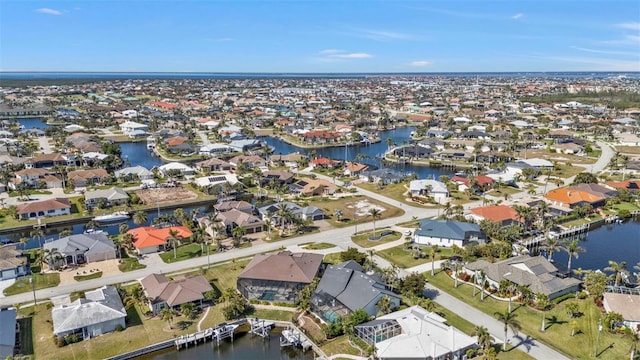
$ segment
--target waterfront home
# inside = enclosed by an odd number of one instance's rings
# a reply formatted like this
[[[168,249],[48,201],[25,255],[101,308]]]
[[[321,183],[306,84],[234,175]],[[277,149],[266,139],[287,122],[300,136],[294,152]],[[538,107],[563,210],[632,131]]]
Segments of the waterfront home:
[[[474,243],[484,242],[486,238],[485,234],[481,231],[479,225],[471,223],[446,220],[439,220],[425,219],[420,221],[419,226],[415,231],[413,240],[415,244],[424,245],[437,245],[443,247],[451,247],[455,245],[459,247],[463,247],[469,243]]]
[[[94,233],[92,234],[77,234],[50,241],[46,241],[42,248],[52,251],[55,249],[61,254],[60,258],[52,264],[46,264],[55,267],[76,265],[100,261],[115,259],[117,251],[113,241],[109,239],[106,233]]]
[[[163,228],[158,228],[151,226],[146,226],[128,230],[127,233],[133,235],[134,246],[138,254],[143,255],[171,249],[170,239],[172,232],[175,232],[176,237],[179,241],[190,238],[193,234],[187,227],[181,226],[174,226]]]
[[[216,212],[220,213],[221,212],[225,212],[233,209],[244,212],[249,214],[253,213],[254,207],[253,205],[245,201],[224,201],[213,206]]]
[[[594,209],[605,205],[605,198],[598,196],[586,191],[576,189],[564,188],[560,188],[549,191],[543,197],[553,205],[559,207],[572,209],[578,206],[590,205]]]
[[[191,176],[195,174],[195,170],[191,167],[183,163],[177,162],[171,162],[158,167],[158,171],[165,177],[180,176]]]
[[[269,220],[274,224],[280,224],[282,221],[279,214],[279,207],[283,206],[293,213],[293,215],[298,218],[315,220],[320,220],[324,219],[324,211],[314,206],[302,207],[291,202],[283,201],[284,202],[274,203],[260,207],[258,212],[264,221]]]
[[[153,177],[153,173],[149,170],[141,165],[136,165],[138,166],[126,167],[115,171],[115,176],[120,179],[134,179],[136,178],[140,180],[148,180]]]
[[[51,216],[70,215],[71,205],[67,198],[54,198],[47,200],[23,203],[17,205],[17,214],[20,219],[24,220]]]
[[[485,175],[480,175],[473,177],[474,182],[469,176],[454,175],[450,180],[455,183],[459,185],[459,189],[463,190],[470,187],[473,187],[472,191],[485,191],[490,188],[494,184],[494,179]]]
[[[194,303],[200,306],[205,298],[204,294],[213,290],[213,288],[203,275],[179,275],[170,280],[164,274],[151,274],[140,280],[142,288],[148,301],[150,311],[155,315],[159,314],[165,308],[179,308],[180,305],[187,303]]]
[[[614,312],[622,315],[624,325],[635,331],[640,331],[640,305],[640,295],[636,294],[606,292],[603,295],[603,305],[606,312],[609,313]]]
[[[485,260],[480,260],[470,263],[465,264],[463,271],[472,276],[478,276],[481,270],[486,276],[487,285],[495,290],[499,289],[501,281],[507,280],[519,286],[527,286],[534,294],[541,293],[547,295],[551,300],[561,296],[579,291],[580,287],[581,281],[572,277],[566,277],[559,271],[557,267],[542,256],[537,256],[521,255],[492,263]]]
[[[100,189],[91,191],[87,191],[84,195],[85,199],[84,203],[87,208],[93,208],[98,207],[99,203],[105,207],[109,207],[123,205],[128,201],[129,197],[126,191],[121,188],[117,187],[112,187],[108,189]]]
[[[67,177],[68,181],[73,181],[74,188],[85,187],[91,185],[102,183],[104,179],[108,178],[111,175],[104,169],[98,168],[100,169],[75,170],[68,172]]]
[[[487,206],[471,208],[465,216],[466,219],[477,222],[484,220],[489,220],[497,223],[503,226],[507,226],[513,224],[520,224],[521,222],[516,210],[509,206],[505,205],[490,205],[492,206]]]
[[[567,189],[583,191],[587,192],[594,195],[602,198],[607,199],[614,197],[618,195],[618,191],[607,188],[607,187],[596,184],[590,183],[583,183],[567,187]]]
[[[270,171],[265,171],[261,173],[260,184],[263,186],[267,186],[272,187],[286,185],[291,184],[294,180],[294,175],[288,171],[280,170],[268,170]]]
[[[299,162],[309,158],[307,156],[299,153],[289,153],[291,154],[281,155],[282,154],[277,155],[273,155],[269,156],[269,162],[271,166],[278,166],[297,167]]]
[[[243,227],[248,235],[264,231],[265,224],[264,221],[250,213],[245,212],[235,209],[230,209],[228,210],[217,214],[217,218],[220,223],[222,223],[227,235],[233,235],[233,230],[238,227]]]
[[[23,252],[17,250],[17,245],[5,245],[0,247],[0,281],[5,280],[14,279],[18,277],[27,275],[30,272],[26,257],[21,253]]]
[[[448,358],[463,359],[467,350],[477,347],[476,339],[447,324],[447,320],[434,312],[430,312],[419,306],[414,306],[381,316],[373,320],[356,326],[354,335],[369,345],[375,346],[376,358],[384,360],[401,359],[444,359]]]
[[[240,293],[248,300],[261,300],[292,303],[297,301],[299,292],[306,286],[311,284],[320,271],[322,265],[323,255],[310,253],[292,253],[288,251],[282,251],[275,254],[257,254],[238,276],[237,287]]]
[[[5,359],[13,359],[14,354],[14,349],[16,346],[16,338],[20,331],[20,327],[16,320],[17,309],[13,308],[7,308],[3,309],[0,309],[0,358]]]
[[[82,339],[86,339],[98,336],[121,329],[126,328],[126,320],[127,313],[121,299],[115,286],[108,285],[92,291],[86,291],[84,298],[80,298],[75,301],[68,304],[64,304],[56,305],[52,310],[53,332],[56,337],[64,337],[73,334],[79,335]]]
[[[199,177],[193,180],[195,184],[199,187],[206,188],[212,190],[216,187],[228,183],[231,185],[235,185],[238,181],[236,174],[225,173],[223,174],[213,174],[209,176]]]
[[[446,185],[439,181],[431,179],[422,179],[420,180],[412,180],[409,184],[409,188],[412,196],[429,196],[433,197],[436,201],[441,202],[445,199],[449,197],[449,192]]]
[[[516,161],[516,162],[523,163],[534,169],[538,171],[544,170],[548,170],[553,169],[553,163],[545,159],[537,158],[531,158],[529,159],[521,159]]]
[[[633,192],[637,192],[640,191],[640,180],[627,180],[623,181],[607,181],[605,184],[609,187],[615,189],[626,189]]]
[[[131,137],[142,136],[146,136],[147,132],[149,128],[148,125],[135,122],[131,121],[127,121],[120,124],[119,127],[124,135]]]
[[[386,185],[397,183],[401,182],[409,176],[407,175],[395,170],[385,168],[362,172],[360,179],[368,182],[377,184]]]
[[[199,155],[213,156],[230,153],[235,150],[227,144],[216,143],[204,145],[199,148]]]
[[[232,165],[225,161],[218,158],[214,157],[195,163],[195,168],[201,171],[205,170],[211,172],[215,172],[228,171],[232,169]]]
[[[371,276],[365,273],[362,267],[354,261],[349,261],[336,265],[330,265],[326,268],[318,285],[311,298],[311,311],[326,322],[335,322],[340,316],[344,317],[359,309],[364,309],[369,316],[375,316],[379,312],[376,306],[382,297],[388,297],[392,308],[399,306],[401,301],[401,297],[387,289],[377,276]]]
[[[294,194],[297,194],[308,197],[309,196],[330,195],[334,194],[335,190],[337,189],[337,185],[325,179],[316,179],[305,177],[295,182],[289,186],[289,190]]]
[[[229,160],[229,164],[231,164],[237,171],[237,168],[241,163],[245,165],[249,168],[266,168],[267,164],[267,161],[261,157],[257,155],[239,155],[234,157]]]
[[[51,168],[55,166],[73,166],[77,165],[77,159],[75,155],[63,155],[59,153],[52,153],[48,154],[41,154],[29,159],[24,162],[25,169],[38,168]]]
[[[345,168],[344,170],[344,174],[348,176],[358,176],[369,169],[369,165],[353,162],[346,162]]]
[[[311,160],[310,163],[312,167],[330,168],[334,168],[338,166],[342,165],[342,162],[337,160],[332,160],[328,158],[324,157],[319,157],[321,158],[316,158]]]

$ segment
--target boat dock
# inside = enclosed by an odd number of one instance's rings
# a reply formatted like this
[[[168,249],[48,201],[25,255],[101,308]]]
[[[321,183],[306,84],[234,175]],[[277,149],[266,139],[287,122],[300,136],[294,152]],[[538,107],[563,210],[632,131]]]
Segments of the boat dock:
[[[220,341],[227,338],[233,340],[234,332],[240,326],[235,324],[232,325],[223,323],[213,328],[206,329],[192,334],[184,335],[176,338],[174,342],[177,350],[179,350],[183,347],[188,348],[190,344],[196,345],[201,342],[203,343],[209,340],[214,340],[219,344]]]
[[[299,329],[292,327],[288,327],[282,331],[282,335],[280,339],[280,346],[292,346],[296,347],[301,348],[306,351],[312,348],[313,344]]]
[[[269,337],[269,331],[275,327],[275,323],[274,321],[255,318],[256,319],[249,319],[248,321],[251,327],[249,333],[260,336],[264,338]]]

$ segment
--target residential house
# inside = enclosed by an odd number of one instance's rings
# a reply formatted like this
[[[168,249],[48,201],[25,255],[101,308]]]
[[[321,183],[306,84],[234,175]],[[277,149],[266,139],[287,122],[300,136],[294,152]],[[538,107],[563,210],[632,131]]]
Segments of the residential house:
[[[299,162],[304,160],[308,158],[307,156],[299,153],[292,153],[284,155],[280,154],[276,155],[272,155],[269,157],[269,161],[272,166],[278,166],[297,167]]]
[[[477,276],[481,270],[486,275],[488,285],[492,288],[498,290],[501,280],[507,280],[519,286],[527,286],[534,294],[541,293],[547,295],[551,300],[564,295],[577,292],[580,288],[581,281],[571,277],[563,277],[556,266],[543,257],[539,256],[520,255],[493,263],[484,260],[480,260],[470,263],[464,265],[464,271],[471,276]]]
[[[204,145],[199,148],[199,154],[202,155],[213,156],[217,156],[221,154],[226,154],[234,151],[233,150],[230,146],[226,144],[213,143],[215,144],[210,144]]]
[[[253,150],[262,148],[265,144],[261,141],[256,139],[240,139],[236,140],[232,140],[228,145],[234,151],[243,152],[247,152]]]
[[[236,170],[241,162],[249,168],[266,168],[267,164],[266,160],[261,157],[257,155],[239,155],[230,159],[229,162]]]
[[[568,189],[583,191],[593,194],[593,195],[607,199],[614,197],[618,195],[618,191],[609,188],[601,185],[589,183],[576,184],[578,185],[569,186]]]
[[[369,169],[369,165],[365,164],[358,163],[352,162],[346,162],[346,165],[344,170],[344,174],[350,176],[358,176]]]
[[[436,201],[441,202],[445,199],[449,197],[449,192],[446,185],[439,181],[431,179],[422,179],[420,180],[412,180],[409,185],[410,191],[412,196],[429,196],[433,197]]]
[[[77,234],[50,241],[45,242],[43,248],[51,251],[55,248],[61,255],[61,259],[54,265],[63,266],[68,266],[114,259],[116,258],[117,251],[113,241],[108,238],[107,234],[103,233],[94,233],[92,234]]]
[[[292,253],[288,251],[282,251],[276,254],[257,254],[238,276],[237,287],[241,294],[248,300],[261,300],[292,303],[297,301],[299,292],[306,286],[311,284],[320,271],[323,258],[323,254],[303,253]]]
[[[636,294],[605,292],[603,295],[603,306],[607,313],[614,312],[622,315],[624,325],[636,331],[640,331],[640,305],[640,295]]]
[[[206,170],[212,172],[217,172],[228,171],[232,169],[232,165],[223,160],[213,157],[206,160],[195,163],[196,169],[202,170]]]
[[[213,206],[216,212],[221,213],[219,212],[224,212],[235,209],[236,210],[250,214],[253,213],[254,206],[246,201],[227,201],[216,204]]]
[[[598,196],[586,191],[568,188],[558,188],[548,192],[543,196],[554,206],[573,209],[577,206],[589,205],[594,209],[605,205],[605,198]]]
[[[281,186],[291,184],[295,180],[293,174],[287,171],[281,170],[270,170],[262,172],[262,176],[260,182],[262,186],[271,186],[269,187],[277,186]]]
[[[122,169],[114,171],[117,178],[137,178],[140,180],[148,180],[153,178],[153,173],[149,170],[142,166],[139,165],[131,167],[126,167]]]
[[[48,154],[42,154],[38,155],[31,159],[25,161],[24,164],[26,169],[37,168],[51,168],[55,166],[73,166],[77,165],[77,158],[73,155],[64,155],[57,153],[52,153]]]
[[[164,308],[176,308],[185,303],[193,303],[201,305],[205,298],[204,294],[213,290],[213,288],[203,275],[192,276],[182,275],[177,276],[172,280],[168,280],[166,276],[162,274],[152,274],[143,278],[140,282],[144,292],[149,301],[149,309],[155,315],[159,314]]]
[[[56,337],[63,337],[73,334],[77,334],[85,339],[94,337],[121,329],[126,328],[126,320],[127,313],[122,301],[115,286],[108,285],[92,291],[85,291],[85,297],[77,300],[68,304],[62,304],[55,306],[52,310],[53,332]]]
[[[171,235],[171,232],[175,232],[177,239],[189,239],[193,234],[187,227],[181,226],[174,226],[163,228],[158,228],[150,226],[145,227],[140,227],[128,230],[127,233],[132,234],[134,238],[134,245],[139,255],[154,253],[161,251],[166,250],[171,248],[169,243]]]
[[[285,201],[278,203],[274,203],[260,207],[258,211],[263,220],[269,219],[274,224],[278,224],[282,222],[278,214],[279,207],[284,206],[292,212],[294,216],[302,219],[320,220],[324,219],[324,211],[314,206],[303,207],[290,202]]]
[[[473,177],[474,182],[470,177],[464,176],[456,175],[451,178],[452,182],[456,183],[460,186],[464,186],[464,189],[471,187],[473,182],[475,183],[475,188],[471,190],[477,191],[479,190],[481,191],[485,191],[493,185],[494,181],[491,177],[484,175],[480,175]]]
[[[231,185],[235,185],[238,181],[236,174],[227,173],[222,174],[213,174],[209,176],[201,177],[196,178],[193,180],[197,186],[210,189],[210,194],[214,193],[213,191],[216,187],[221,186],[227,183]]]
[[[100,169],[76,170],[68,172],[67,177],[68,181],[73,181],[74,187],[86,187],[86,186],[100,183],[111,175],[104,169],[98,168]]]
[[[264,231],[265,223],[259,218],[250,213],[248,213],[235,209],[228,209],[230,210],[218,213],[218,219],[224,226],[228,235],[232,235],[235,228],[239,227],[243,227],[248,235]]]
[[[343,163],[340,161],[336,160],[332,160],[328,158],[324,157],[319,157],[321,158],[315,158],[310,161],[310,165],[315,168],[315,167],[328,168],[334,168],[341,165]]]
[[[48,216],[69,215],[70,213],[71,205],[68,198],[54,198],[52,199],[32,202],[28,202],[17,205],[17,214],[19,218],[23,220],[43,217]]]
[[[443,247],[451,247],[455,245],[459,247],[463,247],[470,242],[483,242],[486,238],[485,234],[481,231],[479,225],[470,223],[446,220],[438,220],[427,219],[419,221],[420,227],[414,231],[414,243],[422,245],[437,245]]]
[[[85,204],[87,208],[96,208],[101,202],[106,207],[117,206],[126,204],[130,196],[121,188],[116,187],[112,187],[108,189],[101,189],[90,191],[85,192]]]
[[[21,184],[25,184],[32,188],[62,188],[63,182],[61,178],[51,174],[49,170],[42,168],[27,168],[15,172],[15,178],[8,184],[9,188],[16,189]]]
[[[146,136],[149,129],[148,125],[135,122],[131,121],[127,121],[120,124],[119,127],[124,135],[131,137]]]
[[[550,148],[551,150],[555,150],[556,152],[566,154],[575,154],[580,153],[583,149],[583,147],[573,142],[569,142],[567,143],[556,143],[551,145]]]
[[[626,189],[633,192],[637,192],[640,191],[640,180],[626,180],[624,181],[608,181],[607,180],[606,185],[614,189]]]
[[[13,359],[15,354],[16,340],[20,330],[16,318],[17,310],[14,308],[7,308],[5,309],[0,309],[0,358],[5,359]]]
[[[401,173],[401,172],[386,168],[362,172],[360,179],[373,183],[378,184],[385,185],[402,182],[408,175]]]
[[[355,326],[355,336],[367,344],[375,347],[377,359],[386,360],[399,359],[465,359],[467,349],[477,348],[476,338],[468,335],[458,329],[447,324],[447,320],[434,312],[430,312],[419,306],[414,306],[378,317],[374,320]]]
[[[12,279],[29,274],[30,270],[27,262],[21,251],[17,251],[17,245],[5,245],[0,247],[0,281]]]
[[[489,220],[497,223],[503,226],[507,226],[513,224],[520,224],[521,222],[517,212],[514,208],[506,205],[492,205],[490,206],[477,207],[469,209],[469,213],[465,215],[466,219],[474,221],[478,223],[483,220]]]
[[[359,309],[364,309],[370,317],[378,314],[377,304],[384,295],[389,298],[392,308],[400,306],[401,297],[386,289],[385,285],[375,276],[367,275],[359,264],[353,261],[348,261],[337,265],[328,265],[311,299],[311,310],[324,321],[333,323],[340,317],[346,316]]]
[[[163,165],[158,167],[158,171],[162,174],[167,177],[176,176],[191,176],[195,174],[195,170],[191,167],[183,163],[177,162],[171,162]]]
[[[294,194],[299,194],[306,197],[311,196],[330,195],[334,194],[335,190],[337,189],[337,185],[325,179],[316,179],[304,177],[289,186],[290,191]]]

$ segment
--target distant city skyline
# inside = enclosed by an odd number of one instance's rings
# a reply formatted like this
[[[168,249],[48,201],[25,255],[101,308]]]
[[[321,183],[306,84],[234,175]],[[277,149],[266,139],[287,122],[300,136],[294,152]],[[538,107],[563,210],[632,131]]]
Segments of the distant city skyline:
[[[620,0],[608,1],[532,1],[422,1],[418,2],[345,0],[341,1],[160,1],[32,1],[2,0],[0,6],[0,71],[159,72],[253,72],[326,73],[426,72],[640,71],[640,2]]]

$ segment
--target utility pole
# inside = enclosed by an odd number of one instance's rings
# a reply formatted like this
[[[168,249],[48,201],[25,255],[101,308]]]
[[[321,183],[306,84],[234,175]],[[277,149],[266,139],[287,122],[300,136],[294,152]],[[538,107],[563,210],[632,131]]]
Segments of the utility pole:
[[[36,295],[35,286],[34,275],[33,272],[30,278],[30,282],[32,287],[34,302],[34,306],[37,305]]]
[[[601,319],[599,319],[598,324],[598,332],[597,336],[595,349],[594,354],[594,358],[597,358],[598,354],[598,350],[599,344],[600,334],[602,330],[602,324]]]

